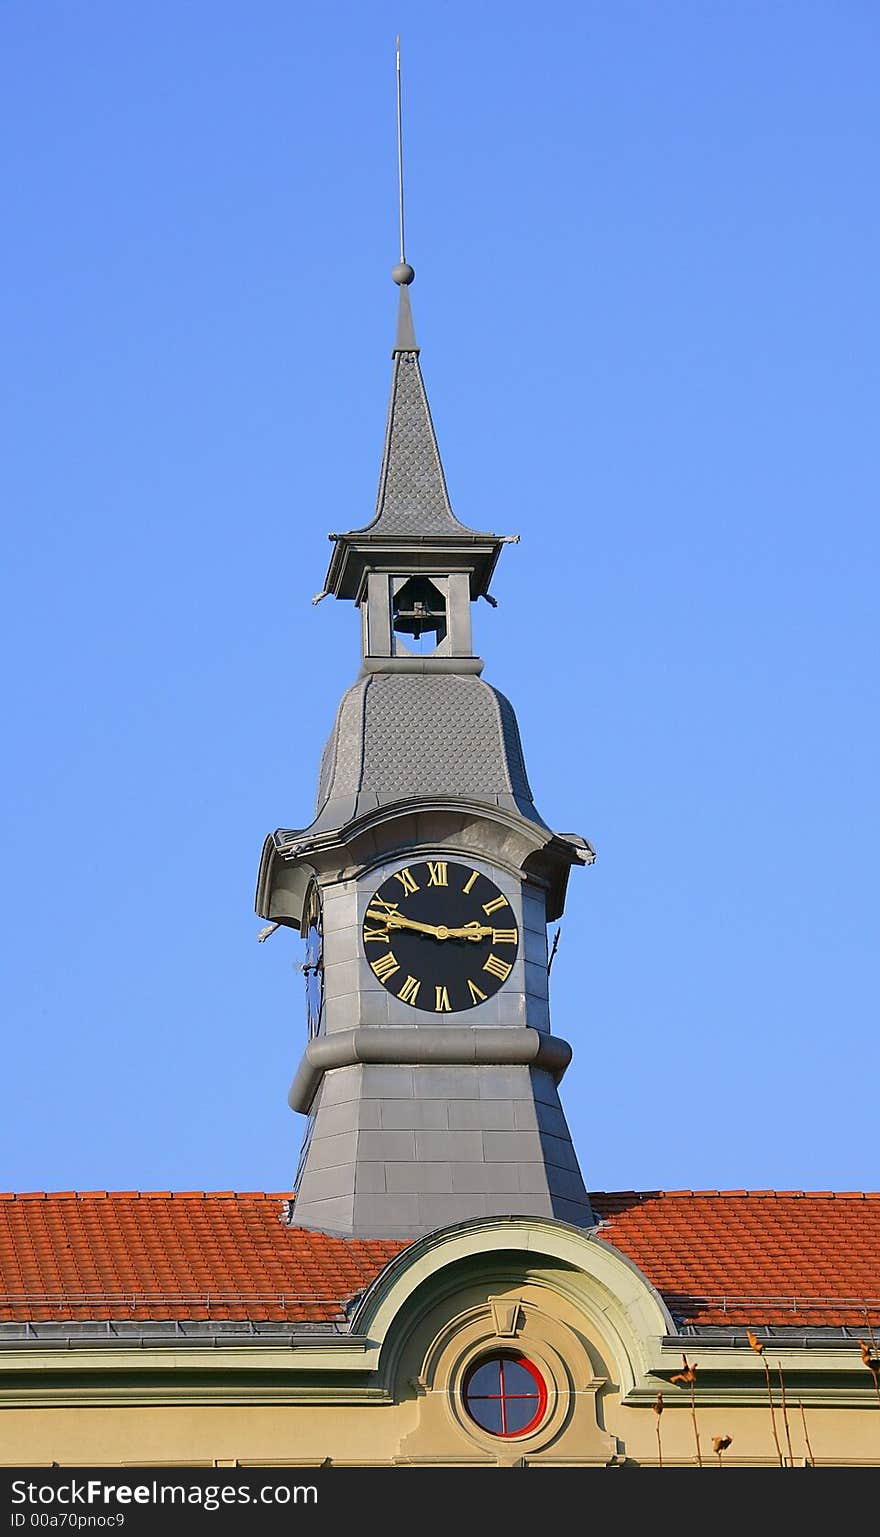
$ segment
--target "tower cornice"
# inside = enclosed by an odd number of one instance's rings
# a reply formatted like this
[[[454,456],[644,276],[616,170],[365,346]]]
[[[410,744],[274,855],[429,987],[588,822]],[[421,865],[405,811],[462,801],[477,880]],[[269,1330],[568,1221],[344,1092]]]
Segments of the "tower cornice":
[[[325,582],[325,593],[361,604],[366,596],[367,578],[370,572],[459,572],[468,574],[471,600],[487,595],[503,544],[512,542],[511,536],[497,536],[470,530],[460,524],[461,532],[446,533],[424,532],[395,535],[388,532],[370,532],[371,524],[368,529],[327,535],[334,545]]]
[[[488,857],[517,876],[525,875],[546,889],[548,921],[555,921],[563,912],[570,869],[595,862],[595,849],[580,834],[557,834],[514,811],[463,797],[402,798],[392,806],[376,808],[338,828],[323,831],[280,829],[265,839],[260,863],[255,905],[258,916],[297,929],[311,879],[352,879],[386,860],[441,848],[450,855]]]

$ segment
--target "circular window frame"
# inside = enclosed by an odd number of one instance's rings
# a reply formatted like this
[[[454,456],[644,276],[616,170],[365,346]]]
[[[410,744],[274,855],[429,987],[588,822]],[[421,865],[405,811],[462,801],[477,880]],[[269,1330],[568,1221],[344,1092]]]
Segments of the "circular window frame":
[[[482,1433],[503,1441],[515,1441],[534,1433],[543,1423],[547,1411],[548,1389],[543,1374],[532,1360],[517,1349],[493,1350],[478,1356],[472,1361],[462,1381],[461,1392],[465,1409],[472,1421]],[[516,1401],[523,1398],[538,1400],[535,1412],[525,1425],[515,1430],[492,1430],[478,1419],[472,1404],[476,1402],[499,1402],[501,1406],[502,1423],[506,1422],[506,1405],[508,1400]],[[534,1394],[505,1393],[503,1362],[510,1362],[525,1370],[534,1382],[536,1390]],[[492,1364],[498,1364],[500,1393],[496,1394],[471,1394],[470,1388],[472,1380],[479,1371]]]
[[[436,1385],[444,1379],[446,1410],[459,1430],[484,1452],[502,1455],[505,1447],[511,1454],[538,1451],[560,1435],[574,1407],[575,1389],[565,1360],[536,1327],[541,1317],[537,1309],[529,1308],[532,1326],[518,1331],[516,1339],[498,1335],[492,1327],[487,1328],[485,1314],[463,1328],[459,1319],[454,1338],[448,1337],[431,1374]],[[489,1358],[506,1354],[525,1357],[539,1374],[547,1391],[543,1414],[532,1427],[507,1438],[485,1429],[470,1415],[463,1388],[472,1369]]]

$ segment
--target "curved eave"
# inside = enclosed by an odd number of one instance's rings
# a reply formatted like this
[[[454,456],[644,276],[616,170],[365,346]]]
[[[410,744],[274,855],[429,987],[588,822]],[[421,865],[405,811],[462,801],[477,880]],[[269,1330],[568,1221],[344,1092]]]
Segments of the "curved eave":
[[[284,858],[278,844],[279,833],[268,835],[264,841],[258,873],[255,897],[255,910],[258,916],[300,931],[306,894],[314,872],[304,859],[294,864]],[[283,893],[283,902],[279,900]]]
[[[260,863],[255,904],[258,916],[298,929],[308,886],[323,858],[365,839],[393,849],[393,839],[371,839],[377,830],[394,823],[398,819],[431,812],[466,813],[492,821],[518,833],[523,842],[522,870],[540,877],[547,886],[547,918],[549,923],[562,916],[569,873],[573,866],[593,864],[596,854],[590,842],[575,834],[555,835],[544,825],[492,803],[458,797],[419,797],[378,807],[335,828],[320,828],[318,821],[304,830],[279,829],[265,839]]]
[[[400,818],[433,811],[462,812],[485,817],[524,834],[535,851],[547,846],[555,837],[545,825],[531,820],[519,813],[480,799],[460,796],[420,796],[400,799],[374,807],[336,827],[322,828],[319,820],[303,831],[280,829],[266,841],[272,842],[277,855],[286,861],[305,859],[310,853],[349,845],[361,836]]]

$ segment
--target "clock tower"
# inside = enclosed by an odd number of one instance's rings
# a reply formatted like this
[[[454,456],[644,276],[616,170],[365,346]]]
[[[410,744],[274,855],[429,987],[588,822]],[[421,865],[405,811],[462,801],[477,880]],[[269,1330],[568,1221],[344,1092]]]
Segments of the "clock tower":
[[[306,944],[307,1037],[288,1100],[307,1120],[290,1218],[295,1225],[351,1236],[409,1237],[475,1216],[541,1215],[588,1227],[594,1220],[557,1091],[572,1050],[549,1026],[547,925],[562,914],[569,870],[595,858],[590,844],[577,835],[553,833],[533,803],[515,714],[509,701],[482,677],[483,661],[473,653],[471,607],[486,598],[500,551],[512,538],[465,527],[452,512],[422,377],[409,300],[413,269],[403,262],[392,272],[400,291],[390,399],[375,516],[366,526],[335,535],[323,594],[352,602],[360,611],[363,655],[359,676],[342,698],[321,763],[315,818],[305,829],[280,829],[266,839],[258,879],[256,911],[270,921],[299,930]]]

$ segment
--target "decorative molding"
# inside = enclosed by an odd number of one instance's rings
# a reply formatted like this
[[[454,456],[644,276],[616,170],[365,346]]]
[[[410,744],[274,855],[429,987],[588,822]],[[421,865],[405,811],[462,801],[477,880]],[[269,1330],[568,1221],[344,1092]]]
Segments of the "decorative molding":
[[[436,656],[396,655],[390,658],[366,655],[362,662],[362,672],[369,674],[377,673],[444,674],[481,674],[485,663],[481,658],[470,656]]]
[[[591,1232],[549,1217],[476,1218],[413,1240],[362,1293],[352,1318],[353,1327],[373,1338],[386,1338],[398,1313],[404,1309],[410,1296],[459,1260],[478,1263],[497,1254],[501,1244],[511,1265],[517,1253],[530,1271],[549,1262],[556,1272],[553,1286],[584,1310],[606,1341],[614,1363],[614,1376],[624,1394],[640,1386],[655,1366],[658,1340],[674,1332],[674,1323],[660,1295],[630,1258]],[[497,1281],[491,1291],[498,1293]]]
[[[520,1295],[489,1295],[486,1304],[458,1313],[451,1311],[432,1339],[423,1336],[425,1353],[420,1374],[429,1391],[419,1405],[419,1419],[413,1430],[401,1440],[398,1455],[439,1460],[457,1456],[468,1443],[498,1466],[526,1466],[573,1452],[580,1465],[607,1466],[616,1455],[616,1442],[600,1423],[596,1398],[601,1380],[592,1376],[586,1344],[566,1320],[540,1304],[546,1297],[544,1285],[538,1283],[526,1286]],[[502,1341],[516,1335],[519,1349],[535,1367],[543,1382],[547,1399],[539,1423],[514,1439],[504,1439],[483,1428],[468,1412],[464,1390],[470,1371],[489,1354],[498,1353]],[[590,1375],[589,1385],[578,1392],[574,1383]],[[436,1306],[426,1314],[426,1321],[437,1317]]]
[[[521,1304],[519,1299],[513,1299],[489,1296],[488,1300],[492,1313],[495,1327],[495,1331],[499,1338],[515,1338],[521,1323]]]
[[[308,1045],[289,1091],[288,1102],[293,1110],[307,1114],[325,1072],[361,1063],[382,1064],[449,1065],[525,1065],[547,1070],[558,1084],[571,1059],[572,1051],[567,1042],[529,1027],[509,1026],[426,1026],[365,1026],[314,1039]]]

